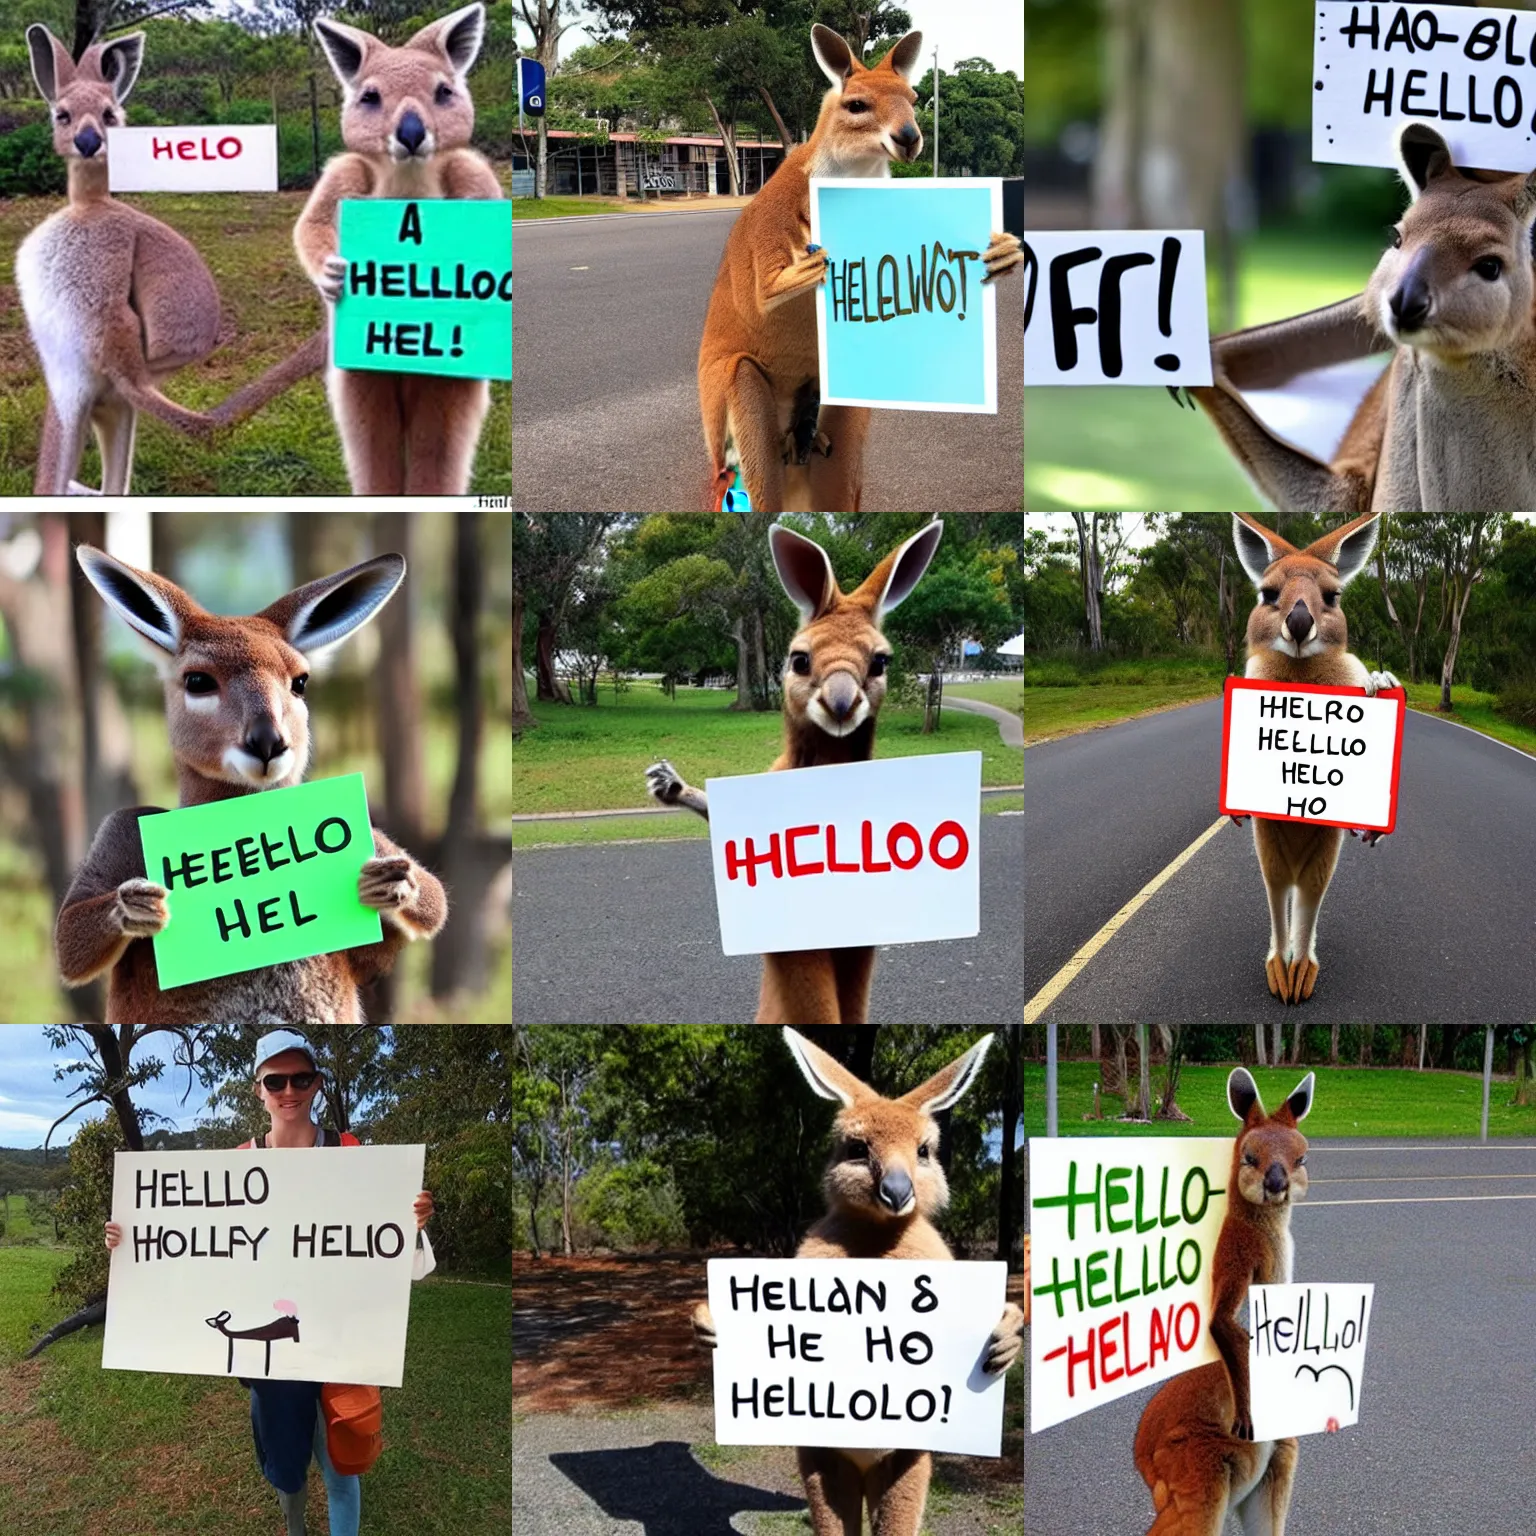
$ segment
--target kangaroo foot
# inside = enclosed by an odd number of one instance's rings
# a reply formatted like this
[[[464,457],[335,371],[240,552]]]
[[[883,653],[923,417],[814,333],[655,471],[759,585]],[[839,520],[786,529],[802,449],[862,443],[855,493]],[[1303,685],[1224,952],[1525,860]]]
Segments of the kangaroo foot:
[[[1318,961],[1304,954],[1291,961],[1287,971],[1288,989],[1288,1002],[1298,1004],[1311,998],[1319,972]]]
[[[1268,988],[1272,995],[1283,1002],[1289,1002],[1290,998],[1289,969],[1284,957],[1272,953],[1267,959],[1265,968]]]

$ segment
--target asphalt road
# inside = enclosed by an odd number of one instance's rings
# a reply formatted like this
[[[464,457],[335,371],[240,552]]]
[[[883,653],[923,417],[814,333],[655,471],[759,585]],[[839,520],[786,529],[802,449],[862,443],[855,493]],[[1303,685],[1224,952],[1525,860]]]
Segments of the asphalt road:
[[[1409,711],[1406,722],[1397,831],[1371,849],[1347,838],[1319,920],[1320,978],[1305,1015],[1308,1022],[1518,1022],[1536,1014],[1536,864],[1530,856],[1530,829],[1536,819],[1536,760],[1467,730]],[[1221,700],[1215,700],[1026,748],[1027,812],[1025,987],[1030,998],[1136,893],[1213,823],[1218,813]],[[1267,991],[1268,908],[1250,832],[1228,824],[1165,884],[1091,960],[1041,1017],[1048,1022],[1267,1021],[1282,1007]]]
[[[1536,1528],[1529,1492],[1536,1473],[1536,1360],[1526,1322],[1536,1307],[1536,1201],[1509,1195],[1536,1196],[1536,1146],[1523,1143],[1460,1148],[1431,1143],[1348,1144],[1313,1140],[1308,1160],[1312,1190],[1291,1216],[1298,1280],[1373,1282],[1375,1289],[1358,1424],[1335,1435],[1303,1436],[1288,1529],[1290,1536],[1529,1536]],[[1151,1388],[1026,1439],[1024,1529],[1031,1536],[1144,1536],[1154,1507],[1131,1457],[1134,1434]]]
[[[761,965],[758,957],[721,955],[708,840],[602,844],[516,851],[513,858],[513,1017],[520,1023],[743,1022],[756,1010]],[[887,947],[878,956],[873,985],[870,1023],[1018,1023],[1024,1002],[1019,906],[1024,838],[1023,815],[994,814],[981,817],[981,933],[973,939]]]
[[[738,210],[518,222],[514,228],[514,507],[520,510],[650,512],[698,509],[709,474],[697,400],[696,362],[705,311],[726,237]],[[995,416],[899,411],[877,412],[867,445],[864,511],[1014,510],[1022,505],[1022,281],[1010,274],[998,286],[999,413]]]

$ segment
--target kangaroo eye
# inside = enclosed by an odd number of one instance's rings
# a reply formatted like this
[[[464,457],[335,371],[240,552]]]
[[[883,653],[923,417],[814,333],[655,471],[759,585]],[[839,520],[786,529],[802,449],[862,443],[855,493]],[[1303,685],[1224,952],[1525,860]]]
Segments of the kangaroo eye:
[[[208,695],[217,691],[217,682],[213,676],[204,672],[192,671],[184,675],[184,686],[187,693],[196,696]]]
[[[451,87],[446,84],[438,84],[435,93],[435,103],[440,106],[446,105],[454,99],[454,93]]]
[[[856,114],[867,113],[870,109],[869,103],[863,99],[846,100],[843,105],[848,112]]]
[[[1271,587],[1265,587],[1260,589],[1260,595],[1262,602],[1268,605],[1273,605],[1277,603],[1279,595],[1279,590]]]
[[[1402,235],[1399,229],[1394,228],[1392,231],[1392,238],[1391,243],[1394,250],[1402,247]]]
[[[1259,1164],[1259,1159],[1256,1154],[1250,1153],[1245,1155],[1244,1162],[1247,1166],[1258,1168]]]
[[[1323,600],[1326,607],[1331,608],[1337,607],[1339,596],[1338,591],[1325,591],[1323,594]]]
[[[107,125],[111,125],[115,123],[116,119],[115,114],[110,108],[103,112],[103,122]]]
[[[887,657],[884,653],[876,653],[871,659],[868,676],[872,678],[882,676],[886,673]]]
[[[368,88],[361,93],[359,99],[361,104],[372,107],[380,105],[382,100],[380,92],[377,88]]]
[[[68,125],[71,120],[70,113],[66,110],[60,110],[56,115],[55,121],[61,125]]]
[[[931,1148],[926,1144],[919,1146],[918,1153],[919,1161],[925,1163],[931,1160]]]
[[[303,674],[293,679],[291,686],[294,695],[300,697],[304,697],[309,678],[309,674]]]
[[[848,1140],[843,1145],[843,1161],[868,1161],[868,1148],[867,1143],[861,1140]]]
[[[796,674],[802,676],[810,676],[811,666],[809,653],[801,651],[796,651],[790,653],[790,660],[791,670]]]
[[[1306,1159],[1305,1154],[1297,1158],[1295,1166],[1298,1168],[1305,1165]]]
[[[1473,271],[1483,279],[1491,282],[1496,280],[1501,276],[1503,269],[1503,263],[1500,258],[1490,256],[1482,259],[1473,264]]]

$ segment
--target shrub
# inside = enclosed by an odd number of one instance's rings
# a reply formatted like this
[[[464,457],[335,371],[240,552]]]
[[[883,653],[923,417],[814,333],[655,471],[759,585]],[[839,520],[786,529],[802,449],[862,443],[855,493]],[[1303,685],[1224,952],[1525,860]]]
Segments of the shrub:
[[[76,1245],[76,1257],[60,1271],[52,1292],[70,1306],[79,1307],[91,1296],[106,1291],[110,1257],[102,1239],[102,1227],[110,1217],[114,1154],[126,1148],[116,1116],[112,1113],[80,1126],[68,1153],[69,1179],[59,1199],[58,1216],[64,1239]]]
[[[1524,676],[1510,679],[1499,689],[1494,707],[1497,713],[1512,722],[1536,730],[1536,677]]]
[[[50,127],[45,123],[35,123],[0,132],[0,186],[5,188],[7,195],[60,195],[66,190],[66,174],[63,161],[54,153]]]
[[[426,1169],[427,1186],[432,1192],[436,1213],[430,1231],[435,1253],[442,1269],[503,1274],[510,1261],[512,1238],[510,1137],[505,1126],[477,1123],[448,1141],[429,1146]]]

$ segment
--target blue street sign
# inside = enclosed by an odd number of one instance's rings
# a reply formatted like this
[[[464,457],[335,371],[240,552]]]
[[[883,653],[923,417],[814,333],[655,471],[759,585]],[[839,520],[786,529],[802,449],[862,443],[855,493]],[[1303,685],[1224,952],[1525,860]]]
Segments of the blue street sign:
[[[546,73],[543,65],[533,58],[522,56],[517,59],[519,97],[521,110],[531,117],[542,117],[545,113],[546,87]]]

